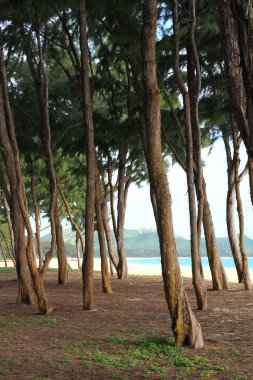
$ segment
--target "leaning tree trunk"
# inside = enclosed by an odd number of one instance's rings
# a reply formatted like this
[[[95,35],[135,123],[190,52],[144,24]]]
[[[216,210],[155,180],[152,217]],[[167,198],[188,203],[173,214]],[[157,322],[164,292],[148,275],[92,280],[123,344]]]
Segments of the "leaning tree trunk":
[[[161,142],[160,105],[160,96],[157,84],[156,71],[156,60],[155,49],[156,33],[157,11],[157,4],[156,0],[146,0],[143,4],[142,58],[142,77],[144,105],[143,110],[145,117],[145,123],[146,147],[144,147],[150,180],[150,184],[155,195],[157,207],[157,227],[160,243],[162,270],[165,294],[172,321],[172,329],[175,336],[175,342],[178,347],[187,344],[194,348],[203,347],[203,342],[201,328],[193,314],[183,286],[177,255],[176,245],[173,230],[171,206],[171,197],[164,166]]]
[[[7,268],[8,267],[6,257],[2,243],[0,241],[0,250],[5,264],[5,268]]]
[[[223,139],[225,147],[227,162],[228,187],[227,193],[226,204],[226,219],[228,235],[231,249],[235,265],[237,272],[239,284],[243,281],[243,272],[242,257],[240,249],[240,246],[238,238],[234,221],[234,208],[236,195],[235,190],[235,156],[232,160],[231,150],[228,137],[226,135],[223,131]]]
[[[223,42],[223,47],[228,86],[234,117],[243,140],[248,154],[248,160],[249,178],[251,201],[253,205],[253,90],[252,92],[253,84],[252,72],[253,68],[253,38],[252,34],[253,24],[253,5],[252,1],[238,0],[220,0],[220,27],[222,32]]]
[[[77,259],[78,269],[81,270],[82,266],[80,254],[79,245],[79,236],[77,232],[76,233],[76,255]]]
[[[206,187],[205,181],[203,177],[203,191],[204,199],[203,218],[203,222],[205,238],[207,252],[212,278],[213,288],[214,290],[229,289],[229,284],[224,268],[222,264],[216,239],[212,217],[209,203],[207,198]]]
[[[97,171],[96,182],[95,207],[96,213],[97,227],[99,240],[100,250],[101,262],[102,284],[103,292],[106,293],[112,293],[112,291],[108,274],[108,264],[106,254],[106,247],[104,229],[102,213],[101,204],[101,191],[100,187],[101,185],[99,175]]]
[[[4,206],[5,214],[8,226],[10,236],[11,246],[11,258],[15,267],[16,266],[15,251],[14,234],[11,219],[10,211],[8,202],[4,193],[4,191],[2,191],[2,194]]]
[[[248,262],[246,250],[244,242],[244,223],[243,208],[242,201],[240,193],[240,189],[239,166],[240,164],[239,151],[238,136],[237,131],[233,130],[233,140],[235,156],[235,188],[237,204],[237,208],[239,221],[239,239],[240,249],[242,257],[242,265],[243,269],[242,271],[244,284],[246,290],[251,290],[252,286],[249,273]]]
[[[181,75],[179,63],[179,41],[178,18],[178,2],[174,0],[173,26],[175,42],[175,51],[174,72],[178,86],[183,97],[184,109],[185,130],[186,150],[187,181],[190,219],[191,235],[191,249],[192,265],[193,283],[197,299],[198,309],[207,309],[207,292],[203,277],[201,275],[200,248],[200,221],[199,217],[202,216],[203,208],[200,204],[198,219],[196,213],[196,204],[194,178],[194,162],[193,151],[194,147],[193,144],[192,127],[191,100],[188,91]],[[189,44],[193,51],[195,25],[196,21],[195,16],[194,1],[189,1],[189,27],[188,34]],[[201,186],[202,182],[198,186],[198,190],[202,192]],[[199,93],[199,88],[193,92]],[[188,73],[193,68],[188,68]],[[194,55],[194,59],[196,60],[195,54],[191,53]],[[196,112],[196,110],[192,110],[192,112]]]
[[[105,199],[102,205],[102,212],[104,227],[107,243],[108,253],[111,261],[118,275],[119,258],[118,257],[113,239],[113,237],[109,222],[108,208],[106,199]]]
[[[25,245],[26,253],[26,257],[33,284],[33,288],[37,297],[39,312],[42,314],[48,314],[51,310],[48,304],[43,284],[43,276],[38,272],[35,259],[33,253],[34,242],[33,241],[33,233],[28,212],[26,208],[26,201],[24,191],[24,187],[20,164],[19,153],[15,132],[14,120],[10,106],[6,71],[2,49],[0,51],[0,65],[1,79],[3,86],[3,93],[0,85],[0,147],[6,168],[12,193],[12,199],[16,204],[16,215],[21,216],[18,220],[19,224],[13,228],[22,228],[19,238],[20,244]],[[27,243],[23,231],[25,225],[27,232]],[[7,124],[4,115],[4,106],[5,106],[7,118]],[[21,258],[23,261],[23,252]],[[24,280],[28,280],[27,276]]]
[[[89,60],[87,34],[86,31],[87,25],[85,0],[80,0],[80,36],[81,58],[81,72],[83,109],[85,124],[86,150],[86,159],[87,163],[86,170],[86,184],[87,188],[86,193],[85,228],[85,249],[82,267],[83,283],[83,310],[92,310],[94,306],[93,269],[94,247],[94,219],[95,197],[96,160],[94,137],[94,132],[90,91],[89,78]]]
[[[33,202],[34,210],[35,224],[36,228],[36,232],[35,237],[36,235],[38,253],[39,261],[39,266],[40,270],[42,269],[43,265],[43,257],[41,240],[40,233],[41,228],[40,211],[37,201],[36,190],[35,183],[34,164],[34,163],[31,158],[31,190]]]
[[[51,228],[51,244],[49,252],[47,253],[45,269],[47,267],[57,248],[57,254],[62,256],[59,261],[64,267],[59,268],[59,277],[60,283],[67,283],[67,278],[65,264],[66,262],[65,249],[61,248],[64,243],[61,234],[61,228],[59,220],[58,210],[57,201],[57,181],[54,167],[54,163],[51,145],[51,130],[49,112],[48,85],[48,79],[44,59],[44,51],[41,44],[41,31],[39,15],[39,9],[34,6],[35,26],[35,32],[38,51],[38,62],[35,66],[32,47],[26,44],[25,51],[27,59],[34,82],[36,92],[38,101],[41,118],[41,138],[49,183],[50,200],[49,201],[49,211],[48,211]],[[28,38],[26,37],[24,31],[24,38]]]

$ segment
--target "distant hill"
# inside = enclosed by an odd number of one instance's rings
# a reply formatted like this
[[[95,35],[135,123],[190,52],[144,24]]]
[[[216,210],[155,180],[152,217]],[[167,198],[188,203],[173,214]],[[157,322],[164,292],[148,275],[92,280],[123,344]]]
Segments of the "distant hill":
[[[132,229],[125,229],[125,246],[128,257],[150,257],[159,256],[159,242],[157,232],[152,229],[140,229],[136,230]],[[75,244],[76,234],[70,229],[64,229],[64,239],[68,256],[75,256]],[[176,236],[176,243],[179,256],[190,256],[190,241],[180,236]],[[230,256],[231,252],[228,237],[217,238],[217,241],[221,256]],[[253,257],[253,240],[246,236],[245,237],[245,245],[249,255]],[[51,234],[48,234],[41,237],[43,246],[43,251],[46,251],[49,247],[51,238]],[[95,244],[95,251],[97,257],[99,253],[99,245],[97,233],[95,232],[94,238]],[[202,239],[201,246],[203,256],[206,256],[205,239]]]

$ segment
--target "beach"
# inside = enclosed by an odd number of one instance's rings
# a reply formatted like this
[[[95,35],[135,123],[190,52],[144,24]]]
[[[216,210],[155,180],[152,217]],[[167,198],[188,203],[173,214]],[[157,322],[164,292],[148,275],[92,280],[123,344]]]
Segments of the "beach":
[[[161,266],[159,265],[141,264],[143,265],[133,263],[132,260],[128,265],[128,271],[129,275],[140,276],[161,276]],[[233,283],[237,283],[238,281],[237,273],[235,268],[225,268],[225,270],[228,280]],[[190,278],[192,277],[191,267],[181,266],[181,273],[183,277]],[[68,263],[71,269],[78,269],[77,259],[73,258],[68,258]],[[101,262],[100,258],[94,258],[94,271],[101,271]],[[205,280],[211,280],[211,273],[209,268],[203,267]],[[49,268],[58,268],[57,258],[53,258],[50,263]],[[253,279],[253,269],[249,269],[251,279]],[[8,260],[8,265],[9,267],[13,266],[12,262]],[[4,267],[4,262],[0,261],[0,267]]]

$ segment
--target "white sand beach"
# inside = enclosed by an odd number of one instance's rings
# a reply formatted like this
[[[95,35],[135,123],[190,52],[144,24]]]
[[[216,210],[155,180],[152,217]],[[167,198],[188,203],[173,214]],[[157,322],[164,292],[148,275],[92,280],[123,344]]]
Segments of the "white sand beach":
[[[128,271],[129,275],[144,276],[161,276],[161,267],[157,265],[143,264],[143,265],[131,263],[128,264]],[[237,283],[238,281],[236,270],[237,269],[227,268],[225,269],[229,282]],[[191,267],[181,267],[181,272],[183,277],[192,278]],[[77,259],[73,258],[68,258],[68,263],[72,269],[78,269]],[[101,262],[100,258],[94,258],[94,271],[100,271],[101,267]],[[204,275],[206,280],[211,280],[211,273],[209,268],[204,268]],[[50,263],[50,268],[57,268],[58,264],[57,263],[57,259],[53,258]],[[250,275],[253,280],[253,269],[250,269]],[[8,266],[13,266],[12,262],[8,261]],[[0,262],[0,267],[4,267],[3,261]]]

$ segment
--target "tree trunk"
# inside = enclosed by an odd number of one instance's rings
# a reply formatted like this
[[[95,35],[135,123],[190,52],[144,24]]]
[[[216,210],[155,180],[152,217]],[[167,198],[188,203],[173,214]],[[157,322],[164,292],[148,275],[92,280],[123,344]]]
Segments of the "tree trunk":
[[[36,231],[36,235],[38,253],[39,261],[39,268],[41,271],[43,264],[43,260],[42,247],[40,233],[41,225],[40,214],[40,210],[38,206],[37,200],[35,183],[34,172],[34,164],[31,158],[31,191],[33,200],[34,212]]]
[[[209,204],[207,197],[206,188],[206,184],[203,178],[203,189],[204,201],[203,218],[203,222],[205,237],[206,246],[209,263],[210,269],[211,270],[213,287],[214,290],[229,289],[229,285],[227,277],[223,266],[221,261],[216,239],[214,229],[211,212]]]
[[[178,18],[178,2],[174,0],[173,26],[175,42],[175,50],[174,73],[181,93],[183,97],[184,109],[185,132],[186,148],[187,181],[190,219],[191,235],[191,249],[192,265],[193,283],[197,299],[198,309],[207,309],[207,293],[204,281],[201,275],[200,244],[200,221],[196,214],[196,204],[194,178],[194,172],[193,141],[192,128],[197,126],[192,125],[194,119],[195,125],[197,121],[196,104],[194,106],[194,111],[191,106],[191,100],[187,89],[185,85],[180,71],[179,62],[179,41]],[[195,16],[194,1],[189,1],[189,18],[188,43],[188,49],[193,50],[195,25]],[[188,72],[191,82],[192,80],[191,68],[189,68],[189,61],[188,64]],[[199,84],[197,83],[197,89],[193,91],[197,97],[199,93]],[[203,207],[200,204],[198,216],[202,216]],[[202,182],[198,184],[198,191],[203,192],[203,187],[201,188]],[[195,65],[197,66],[196,61],[195,52],[190,51],[190,55],[194,55]],[[197,170],[200,171],[199,164],[197,164],[198,166]],[[200,180],[200,172],[197,179]]]
[[[6,257],[2,243],[0,241],[0,248],[5,265],[5,269],[6,268],[8,267]]]
[[[94,133],[92,113],[92,107],[90,94],[89,77],[89,65],[88,44],[86,31],[87,25],[85,0],[80,0],[80,36],[81,58],[81,71],[83,108],[85,124],[86,150],[86,158],[87,162],[86,171],[86,185],[87,183],[86,198],[85,225],[85,249],[82,267],[83,283],[83,306],[84,310],[92,310],[94,307],[93,271],[94,243],[94,219],[95,197],[96,160],[95,152]]]
[[[113,239],[112,233],[109,222],[108,209],[106,200],[105,200],[102,205],[102,212],[104,227],[107,242],[107,246],[110,259],[118,275],[119,260],[119,257],[118,257]]]
[[[78,267],[79,270],[81,270],[82,266],[80,255],[79,246],[79,236],[77,232],[76,233],[76,252]]]
[[[227,166],[228,186],[226,202],[226,218],[228,235],[231,249],[237,272],[239,284],[243,281],[243,273],[242,258],[241,254],[239,241],[237,235],[234,220],[234,207],[236,194],[235,193],[235,158],[232,158],[232,156],[228,137],[226,135],[223,131],[223,139],[225,147],[226,154],[227,160]]]
[[[11,219],[9,206],[8,202],[4,193],[4,191],[2,191],[2,194],[4,206],[5,214],[8,226],[10,236],[11,246],[11,252],[10,256],[13,262],[15,268],[16,266],[15,251],[14,234]]]
[[[235,156],[235,188],[237,204],[237,208],[239,221],[239,242],[242,259],[242,265],[243,269],[242,271],[244,284],[246,290],[251,290],[252,286],[249,273],[248,262],[246,250],[244,243],[244,224],[243,207],[240,193],[240,189],[239,166],[240,164],[239,151],[238,136],[237,131],[233,130],[233,140]]]
[[[126,207],[126,201],[127,195],[125,189],[125,183],[126,185],[125,177],[126,157],[127,153],[127,149],[120,149],[119,157],[118,188],[117,220],[117,233],[116,237],[117,241],[117,248],[119,259],[119,264],[118,275],[119,279],[126,279],[128,275],[128,271],[127,264],[125,247],[124,240],[124,227]]]
[[[203,347],[203,342],[201,329],[192,312],[185,292],[181,277],[173,229],[171,206],[171,197],[164,166],[161,143],[160,104],[160,96],[157,84],[156,69],[155,43],[156,39],[157,5],[156,0],[147,0],[143,4],[142,58],[142,77],[144,104],[143,111],[145,115],[145,131],[147,144],[146,148],[144,147],[150,180],[150,184],[155,195],[157,208],[157,227],[160,243],[162,270],[165,294],[172,321],[172,329],[175,336],[175,342],[176,346],[181,346],[187,344],[195,348]]]
[[[63,285],[69,284],[68,283],[68,266],[66,254],[64,241],[63,236],[63,232],[61,222],[59,216],[58,203],[56,200],[55,211],[54,209],[55,215],[55,221],[56,243],[56,253],[58,261],[58,284]]]
[[[32,279],[33,287],[37,297],[39,312],[42,314],[48,314],[51,310],[48,304],[43,284],[42,277],[37,270],[36,261],[34,258],[33,251],[34,244],[33,239],[33,232],[31,226],[28,212],[26,208],[26,201],[24,191],[23,179],[20,166],[19,153],[15,132],[15,127],[13,117],[10,106],[6,71],[2,49],[0,49],[0,65],[1,79],[3,86],[3,94],[2,89],[0,85],[0,147],[6,168],[12,194],[12,202],[17,206],[14,214],[14,206],[13,209],[13,222],[15,222],[14,218],[18,216],[17,225],[13,223],[13,225],[16,230],[17,242],[20,243],[20,248],[17,244],[17,249],[21,248],[23,250],[18,253],[19,257],[19,263],[17,263],[17,268],[24,281],[22,284],[29,290],[30,277],[26,274],[22,273],[23,269],[27,267],[24,260],[27,259],[27,261]],[[24,233],[24,224],[27,231],[27,244]],[[5,106],[7,118],[7,123],[5,122],[4,111],[4,106]],[[24,251],[24,246],[26,250],[26,258],[23,253]],[[23,297],[21,293],[21,299]]]
[[[100,185],[101,187],[99,174],[97,171],[96,182],[96,186],[95,205],[96,213],[97,227],[99,240],[100,250],[101,262],[102,284],[103,292],[106,293],[112,293],[112,291],[108,274],[108,266],[106,254],[106,246],[104,232],[103,220],[101,206],[101,192]]]

